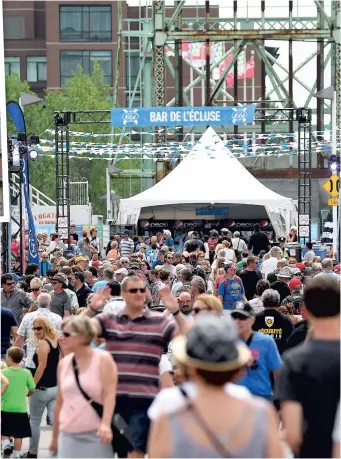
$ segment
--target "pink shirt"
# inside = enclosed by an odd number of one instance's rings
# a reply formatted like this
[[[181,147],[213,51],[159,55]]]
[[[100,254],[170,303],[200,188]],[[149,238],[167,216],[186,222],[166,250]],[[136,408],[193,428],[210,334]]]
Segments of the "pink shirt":
[[[60,388],[63,399],[62,406],[59,417],[59,430],[70,433],[81,433],[93,431],[98,429],[101,421],[96,412],[82,394],[77,385],[72,366],[73,353],[64,357],[60,381]],[[84,391],[97,402],[103,404],[102,383],[100,375],[100,360],[101,350],[94,349],[93,356],[89,366],[85,372],[79,373],[80,384]]]

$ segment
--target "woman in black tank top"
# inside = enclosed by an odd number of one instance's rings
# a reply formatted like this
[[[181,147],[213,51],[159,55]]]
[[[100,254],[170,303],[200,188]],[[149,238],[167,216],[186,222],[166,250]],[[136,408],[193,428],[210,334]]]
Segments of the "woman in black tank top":
[[[39,341],[33,358],[36,368],[34,379],[37,388],[30,398],[30,422],[32,433],[30,440],[29,450],[25,457],[37,457],[40,435],[40,428],[42,416],[46,407],[51,424],[53,426],[54,409],[57,393],[57,368],[60,357],[60,348],[58,344],[58,334],[46,317],[37,317],[33,323],[34,336],[32,340]]]

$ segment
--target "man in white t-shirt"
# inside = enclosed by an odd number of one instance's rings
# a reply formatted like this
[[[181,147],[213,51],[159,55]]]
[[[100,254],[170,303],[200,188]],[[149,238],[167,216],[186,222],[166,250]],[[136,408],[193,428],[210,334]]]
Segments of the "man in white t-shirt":
[[[232,246],[233,250],[237,250],[242,254],[243,252],[247,252],[248,250],[247,243],[246,245],[245,241],[240,238],[240,232],[236,231],[233,234],[232,242]]]
[[[263,278],[267,279],[267,275],[273,272],[277,269],[277,263],[279,259],[281,259],[282,255],[282,251],[281,251],[280,247],[275,246],[271,248],[270,253],[270,258],[266,260],[263,261],[261,265],[261,271]]]
[[[104,312],[113,314],[117,314],[124,310],[124,309],[126,305],[124,300],[121,296],[121,286],[119,282],[115,281],[109,281],[108,285],[110,289],[110,297],[108,303],[104,306],[103,311]]]

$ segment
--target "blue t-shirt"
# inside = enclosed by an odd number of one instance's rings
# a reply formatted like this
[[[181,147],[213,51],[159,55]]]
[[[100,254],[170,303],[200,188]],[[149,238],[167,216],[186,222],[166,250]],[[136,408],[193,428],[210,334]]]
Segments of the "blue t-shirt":
[[[247,367],[247,375],[235,383],[245,387],[254,395],[265,396],[271,396],[272,392],[270,376],[270,372],[280,369],[282,365],[281,358],[276,343],[272,337],[263,334],[259,332],[254,332],[252,341],[249,347],[253,357],[254,361],[253,365],[254,369]]]
[[[245,293],[243,285],[241,280],[236,277],[232,279],[225,278],[220,284],[218,291],[218,295],[223,295],[223,306],[225,310],[231,310],[233,305],[237,302],[242,300],[242,295]]]
[[[48,261],[40,261],[40,275],[41,277],[45,277],[46,276],[47,270],[52,269],[52,264]]]
[[[15,317],[13,313],[10,309],[1,307],[1,354],[5,354],[11,345],[10,339],[11,333],[11,327],[16,326],[17,326],[17,323]]]
[[[152,265],[152,269],[153,269],[157,266],[162,266],[164,265],[164,261],[158,260],[157,260],[153,262]]]
[[[98,290],[101,290],[110,282],[105,280],[99,280],[101,281],[97,281],[92,288],[92,291],[95,292]]]
[[[173,237],[169,237],[163,241],[164,245],[166,245],[168,247],[174,247],[174,242],[172,238]]]

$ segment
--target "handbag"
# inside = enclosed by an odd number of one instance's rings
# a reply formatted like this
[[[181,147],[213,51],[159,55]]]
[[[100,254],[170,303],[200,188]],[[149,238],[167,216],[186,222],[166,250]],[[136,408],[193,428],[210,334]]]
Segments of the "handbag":
[[[183,387],[180,386],[179,388],[182,394],[188,402],[188,406],[193,416],[198,424],[205,433],[209,439],[211,443],[218,453],[219,453],[220,457],[227,458],[232,458],[233,456],[227,450],[224,445],[220,440],[209,427],[206,422],[200,414],[196,409],[193,404],[189,399],[187,394]]]
[[[131,434],[128,426],[120,414],[116,413],[113,417],[111,427],[113,435],[112,446],[115,452],[114,443],[119,442],[121,447],[129,451],[133,449],[133,442]],[[84,398],[85,398],[96,412],[98,416],[102,419],[104,410],[102,405],[94,401],[83,389],[80,384],[79,378],[79,374],[75,357],[72,357],[72,365],[77,385]]]

